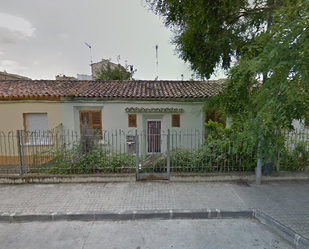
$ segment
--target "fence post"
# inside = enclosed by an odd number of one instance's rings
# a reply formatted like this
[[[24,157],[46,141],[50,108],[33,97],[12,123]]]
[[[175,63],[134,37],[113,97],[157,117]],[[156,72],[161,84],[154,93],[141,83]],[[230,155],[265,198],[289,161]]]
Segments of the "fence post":
[[[139,140],[137,130],[135,132],[135,138],[136,154],[136,174],[137,176],[135,177],[138,177],[139,169]]]
[[[19,168],[19,172],[20,170],[19,174],[22,175],[23,175],[23,171],[22,158],[21,139],[21,134],[20,130],[17,130],[17,144],[18,152]]]
[[[170,129],[168,129],[167,138],[167,177],[169,181],[170,178]]]
[[[260,150],[261,142],[261,138],[259,137],[258,149],[257,152],[258,152],[257,155],[258,156],[257,165],[255,169],[255,176],[256,184],[261,184],[262,172],[261,165]]]
[[[280,151],[278,147],[279,146],[276,146],[277,152],[277,163],[276,168],[277,172],[279,172],[280,164]],[[276,135],[278,131],[279,137],[281,135],[281,131],[279,130],[274,132],[276,132]]]

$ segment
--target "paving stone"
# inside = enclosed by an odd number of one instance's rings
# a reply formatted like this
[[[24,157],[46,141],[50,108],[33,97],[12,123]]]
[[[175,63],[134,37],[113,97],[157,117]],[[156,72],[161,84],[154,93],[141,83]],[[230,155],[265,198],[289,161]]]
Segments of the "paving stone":
[[[256,209],[271,217],[280,223],[300,234],[305,238],[309,239],[309,180],[300,180],[298,181],[269,181],[257,186],[253,181],[246,184],[238,184],[234,182],[166,182],[162,181],[140,182],[72,184],[46,184],[0,185],[0,214],[7,213],[39,214],[46,213],[50,214],[55,212],[62,213],[71,213],[113,212],[160,210],[196,210],[205,209],[234,210],[245,210]]]

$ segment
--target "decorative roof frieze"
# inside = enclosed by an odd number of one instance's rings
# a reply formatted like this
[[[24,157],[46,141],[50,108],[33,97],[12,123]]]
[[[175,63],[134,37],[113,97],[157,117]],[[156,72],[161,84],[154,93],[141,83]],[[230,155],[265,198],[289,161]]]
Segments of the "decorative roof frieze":
[[[184,112],[183,108],[146,108],[140,107],[142,108],[136,107],[127,107],[126,109],[125,107],[125,112],[128,113],[180,113]]]

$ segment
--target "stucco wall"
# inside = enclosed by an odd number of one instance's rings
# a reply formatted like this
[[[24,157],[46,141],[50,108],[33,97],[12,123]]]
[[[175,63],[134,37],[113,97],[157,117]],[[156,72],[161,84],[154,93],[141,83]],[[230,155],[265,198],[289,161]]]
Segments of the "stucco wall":
[[[179,128],[172,127],[172,114],[178,114],[176,113],[137,113],[137,130],[140,132],[146,129],[146,119],[162,119],[162,130],[173,129],[178,131],[186,129],[194,129],[203,130],[204,114],[200,112],[200,111],[204,103],[180,102],[145,101],[129,101],[117,102],[113,101],[97,102],[86,102],[63,102],[63,124],[65,129],[73,129],[78,132],[80,131],[79,111],[84,110],[102,110],[102,129],[105,130],[120,129],[126,132],[136,128],[128,128],[128,113],[126,113],[125,108],[129,107],[158,108],[183,108],[184,111],[181,113],[181,127]]]
[[[189,141],[187,136],[182,136],[182,141],[176,140],[175,134],[177,134],[177,140],[182,132],[194,133],[197,129],[200,133],[202,131],[205,117],[201,110],[203,106],[203,103],[182,102],[142,101],[123,101],[87,102],[77,102],[65,101],[63,104],[63,123],[65,129],[74,130],[78,133],[80,133],[80,128],[79,111],[86,110],[102,110],[102,115],[103,143],[113,144],[113,147],[123,151],[123,144],[127,138],[126,135],[135,135],[136,129],[140,137],[140,154],[146,155],[147,145],[148,146],[146,135],[146,123],[147,119],[152,119],[161,120],[161,152],[166,150],[167,129],[171,129],[171,133],[173,133],[175,138],[172,143],[179,146],[181,141],[183,147],[192,146],[191,140]],[[137,128],[128,127],[128,113],[124,110],[131,107],[146,108],[182,108],[184,112],[178,113],[167,113],[161,112],[157,113],[145,112],[129,112],[133,114],[137,114]],[[180,114],[180,128],[172,127],[172,114]],[[123,131],[122,135],[119,137],[119,130]],[[131,150],[135,153],[135,148]],[[125,149],[129,152],[130,148]],[[193,138],[192,142],[196,142]]]
[[[23,113],[47,113],[48,125],[48,129],[52,129],[59,125],[62,121],[62,110],[61,103],[57,103],[49,101],[40,101],[4,101],[0,102],[0,131],[6,133],[12,131],[20,130],[24,129],[23,124]]]

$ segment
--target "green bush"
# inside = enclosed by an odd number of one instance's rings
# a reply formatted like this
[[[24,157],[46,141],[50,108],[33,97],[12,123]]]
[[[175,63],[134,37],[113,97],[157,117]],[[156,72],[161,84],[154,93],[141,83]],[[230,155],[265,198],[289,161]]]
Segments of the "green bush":
[[[287,148],[287,146],[281,148],[279,156],[277,163],[279,163],[280,167],[280,170],[292,171],[297,170],[304,170],[308,168],[309,164],[309,152],[308,143],[303,141],[296,144],[295,148]]]
[[[252,137],[243,135],[242,133],[238,133],[226,128],[221,124],[210,120],[209,122],[205,124],[205,140],[203,144],[200,148],[193,150],[182,148],[176,148],[170,152],[170,159],[171,171],[180,172],[200,172],[223,171],[253,171],[256,165],[257,151],[256,152],[257,142]],[[166,164],[166,158],[165,158],[156,163],[158,165]]]
[[[50,161],[40,166],[37,162],[35,169],[40,172],[56,174],[80,174],[112,172],[135,172],[135,156],[124,153],[120,153],[112,149],[108,150],[105,149],[100,146],[97,146],[90,151],[85,153],[81,153],[80,146],[78,143],[70,149],[64,149],[54,155]],[[42,153],[36,157],[39,158],[42,154]]]

